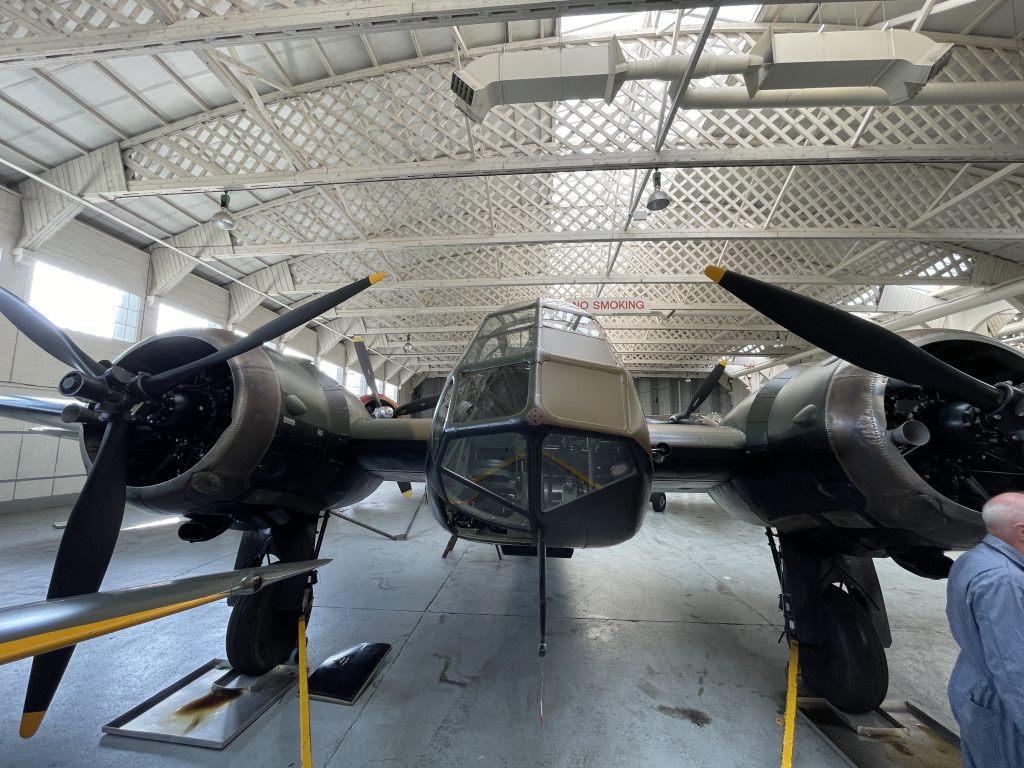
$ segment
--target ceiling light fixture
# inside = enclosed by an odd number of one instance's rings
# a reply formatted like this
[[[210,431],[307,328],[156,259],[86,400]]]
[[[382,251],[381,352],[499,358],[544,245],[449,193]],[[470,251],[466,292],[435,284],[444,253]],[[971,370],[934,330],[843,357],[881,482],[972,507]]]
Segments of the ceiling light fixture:
[[[215,213],[211,219],[211,223],[218,228],[228,231],[235,229],[236,224],[234,218],[228,209],[230,198],[228,193],[224,192],[221,196],[220,201],[220,210]]]
[[[775,348],[780,348],[784,345],[781,337],[781,333],[777,331],[775,339],[773,346]]]
[[[411,334],[407,334],[407,338],[404,344],[403,349],[405,353],[409,354],[413,352],[413,346],[411,342]]]
[[[646,204],[647,209],[651,211],[659,211],[668,207],[671,201],[668,195],[661,189],[661,177],[660,170],[655,170],[653,175],[654,189],[649,198]]]

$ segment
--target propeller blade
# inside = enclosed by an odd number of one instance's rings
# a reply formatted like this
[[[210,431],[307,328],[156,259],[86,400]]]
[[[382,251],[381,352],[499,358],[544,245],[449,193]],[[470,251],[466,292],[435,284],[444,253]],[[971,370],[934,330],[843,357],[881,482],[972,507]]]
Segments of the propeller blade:
[[[404,497],[408,498],[412,498],[413,494],[412,487],[411,483],[404,481],[398,481],[397,484],[400,491]]]
[[[180,612],[235,594],[253,594],[268,585],[327,565],[329,559],[270,565],[164,581],[153,584],[42,601],[0,609],[0,665],[78,643]]]
[[[945,363],[906,339],[876,324],[821,302],[725,269],[719,266],[708,266],[704,272],[709,278],[756,310],[812,344],[859,367],[890,377],[934,388],[950,397],[972,404],[988,412],[995,410],[1003,403],[1004,395],[1000,390]]]
[[[364,378],[374,398],[376,405],[375,407],[380,408],[383,404],[377,389],[375,375],[369,355],[364,342],[361,336],[354,336],[353,343]]]
[[[273,319],[243,338],[201,359],[155,375],[143,378],[140,384],[143,391],[150,397],[157,397],[191,376],[211,366],[242,354],[309,322],[325,312],[351,298],[387,276],[385,272],[378,272],[322,296]]]
[[[95,461],[80,495],[72,509],[57,554],[47,596],[47,600],[94,592],[98,590],[109,564],[123,519],[126,491],[126,468],[128,437],[131,427],[125,421],[111,421],[107,426]],[[21,736],[26,739],[36,732],[50,704],[73,652],[74,645],[37,656],[33,660],[20,729]]]
[[[688,418],[710,395],[713,392],[726,368],[727,360],[721,360],[711,370],[700,383],[692,399],[687,408],[681,415],[680,420]]]
[[[103,368],[48,319],[10,291],[0,288],[0,313],[44,351],[66,365],[84,374],[98,376],[105,372]]]
[[[439,395],[433,395],[428,397],[417,399],[401,405],[395,411],[393,417],[398,417],[435,409],[439,399]]]

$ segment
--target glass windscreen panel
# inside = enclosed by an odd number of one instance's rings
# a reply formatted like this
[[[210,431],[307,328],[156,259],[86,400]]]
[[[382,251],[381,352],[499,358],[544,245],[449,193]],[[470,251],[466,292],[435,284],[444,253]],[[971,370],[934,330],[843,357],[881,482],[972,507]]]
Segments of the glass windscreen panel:
[[[457,438],[448,443],[442,461],[442,476],[448,500],[474,517],[502,526],[529,529],[529,522],[523,511],[528,507],[527,443],[522,434],[508,432]]]
[[[592,318],[566,309],[559,309],[548,307],[541,307],[541,320],[543,327],[566,331],[594,338],[605,338],[604,331],[598,322]]]
[[[637,473],[634,455],[630,448],[630,442],[622,439],[552,433],[546,436],[542,444],[541,507],[546,511],[574,501],[592,492]]]
[[[537,341],[537,313],[536,306],[532,306],[488,316],[482,323],[463,359],[462,363],[470,363],[498,359],[524,353],[536,347]]]
[[[454,388],[452,379],[450,377],[445,384],[434,413],[430,436],[430,447],[431,451],[438,451]]]
[[[449,420],[452,425],[463,425],[476,422],[499,420],[518,415],[526,409],[530,393],[530,366],[526,363],[517,363],[473,371],[462,371],[457,378],[457,392]]]

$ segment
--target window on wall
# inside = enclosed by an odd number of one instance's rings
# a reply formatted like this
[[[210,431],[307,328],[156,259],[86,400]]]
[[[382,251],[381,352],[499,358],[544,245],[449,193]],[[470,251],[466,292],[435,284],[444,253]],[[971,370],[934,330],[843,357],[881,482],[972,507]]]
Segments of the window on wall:
[[[299,351],[291,347],[285,346],[283,349],[283,355],[312,362],[314,358],[307,354]]]
[[[220,328],[220,325],[203,317],[185,311],[165,302],[160,302],[157,311],[156,330],[157,334],[188,328]]]
[[[342,371],[341,367],[326,361],[322,360],[317,364],[320,371],[338,383],[342,383]]]
[[[61,328],[111,339],[133,342],[138,338],[140,307],[140,297],[102,283],[40,261],[34,262],[29,297],[29,304]]]

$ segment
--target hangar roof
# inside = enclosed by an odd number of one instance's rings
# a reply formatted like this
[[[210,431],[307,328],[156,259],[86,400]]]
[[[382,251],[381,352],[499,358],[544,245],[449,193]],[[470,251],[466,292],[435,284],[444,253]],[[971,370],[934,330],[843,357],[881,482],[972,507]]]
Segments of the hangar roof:
[[[967,295],[1024,275],[1023,107],[1019,104],[941,106],[688,109],[685,98],[668,126],[673,94],[664,81],[628,81],[611,104],[596,100],[499,106],[477,126],[456,109],[448,85],[453,69],[493,51],[594,45],[616,34],[628,59],[643,59],[696,51],[730,54],[748,52],[769,26],[789,31],[890,26],[916,28],[955,47],[937,81],[963,84],[1024,81],[1020,12],[1013,0],[910,0],[721,6],[710,23],[705,7],[682,12],[663,2],[538,2],[527,0],[355,4],[333,0],[11,0],[0,10],[0,156],[36,174],[101,148],[117,147],[117,183],[90,187],[88,199],[158,239],[170,238],[203,261],[187,267],[219,285],[243,280],[287,305],[383,267],[394,276],[323,319],[341,335],[361,334],[385,360],[377,372],[395,382],[448,371],[482,317],[501,305],[546,296],[563,300],[623,297],[644,299],[647,312],[602,318],[610,339],[637,376],[706,372],[724,354],[743,367],[775,361],[807,348],[803,342],[730,298],[700,274],[707,263],[719,263],[884,321],[911,307]],[[223,247],[199,248],[225,188],[239,224]],[[639,221],[654,165],[660,167],[673,205]],[[80,217],[141,247],[148,239],[86,210]],[[731,74],[691,83],[702,91],[741,86]],[[4,167],[0,180],[13,186],[25,176]]]

